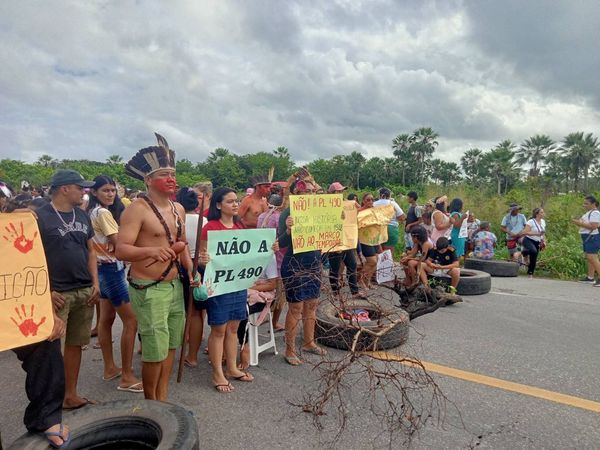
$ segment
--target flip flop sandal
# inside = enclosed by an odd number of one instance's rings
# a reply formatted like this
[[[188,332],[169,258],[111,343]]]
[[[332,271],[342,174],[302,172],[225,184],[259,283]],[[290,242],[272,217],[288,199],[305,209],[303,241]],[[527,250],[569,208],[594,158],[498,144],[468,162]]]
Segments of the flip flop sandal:
[[[120,372],[117,373],[107,378],[108,377],[103,377],[103,380],[106,381],[110,381],[115,379],[121,376],[122,374],[121,370]]]
[[[236,377],[232,377],[232,379],[243,382],[253,382],[254,380],[254,379],[251,374],[248,373],[250,372],[244,372],[244,374],[240,376]],[[248,377],[252,377],[253,378],[248,378]]]
[[[78,405],[71,407],[67,407],[63,406],[62,408],[64,411],[68,411],[75,410],[82,408],[88,405],[96,405],[97,403],[96,401],[90,400],[84,397],[81,398],[85,401],[84,402]]]
[[[144,392],[142,382],[138,382],[134,384],[127,387],[118,386],[116,390],[123,391],[134,393],[142,393]]]
[[[295,356],[285,356],[284,358],[286,362],[292,366],[299,366],[303,363],[302,362],[299,357]]]
[[[60,423],[60,428],[58,432],[45,431],[44,434],[47,439],[50,446],[57,449],[65,449],[69,446],[71,439],[71,435],[70,431],[68,439],[65,439],[64,434],[64,423]],[[50,440],[49,437],[57,437],[61,439],[63,443],[59,445]]]
[[[101,349],[101,346],[99,342],[97,342],[93,344],[93,349]],[[114,342],[114,338],[111,342],[112,345]]]
[[[198,365],[198,363],[192,363],[190,362],[186,359],[184,359],[184,365],[187,367],[192,368],[196,368]]]
[[[328,351],[323,348],[318,346],[314,346],[316,347],[302,348],[302,352],[310,353],[316,355],[323,356],[327,355]]]
[[[233,387],[231,383],[226,383],[228,384],[220,384],[214,385],[214,387],[217,391],[218,392],[222,394],[228,394],[233,392]],[[229,390],[225,390],[222,388],[229,388]]]

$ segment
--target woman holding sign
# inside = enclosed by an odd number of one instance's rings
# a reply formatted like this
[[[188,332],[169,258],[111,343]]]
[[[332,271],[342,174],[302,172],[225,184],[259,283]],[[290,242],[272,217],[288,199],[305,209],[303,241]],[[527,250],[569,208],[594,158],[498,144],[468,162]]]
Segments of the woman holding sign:
[[[377,254],[381,252],[381,248],[380,245],[368,245],[361,242],[360,245],[362,253],[365,259],[365,262],[363,266],[362,274],[360,283],[363,288],[368,289],[372,289],[372,280],[377,268]],[[363,211],[370,208],[373,208],[374,202],[374,196],[370,193],[365,193],[362,198],[361,206],[358,211]]]
[[[230,393],[235,389],[227,378],[250,383],[254,378],[250,373],[240,370],[236,363],[238,341],[237,332],[240,321],[247,319],[247,290],[240,291],[214,296],[207,300],[208,325],[212,328],[208,340],[209,356],[212,368],[212,379],[215,389],[221,393]],[[240,203],[234,190],[223,187],[216,190],[211,198],[206,225],[202,228],[200,251],[206,254],[207,248],[208,231],[217,231],[241,229],[243,228],[237,217]],[[222,360],[224,350],[226,362],[226,372],[223,371]]]
[[[283,260],[281,268],[281,274],[286,293],[288,304],[285,327],[285,340],[286,344],[285,359],[290,365],[297,366],[302,363],[298,355],[295,343],[298,324],[303,319],[303,342],[302,351],[319,355],[326,355],[326,350],[316,345],[314,338],[314,333],[316,321],[316,310],[319,302],[321,283],[321,251],[317,250],[304,252],[295,254],[291,235],[294,222],[288,206],[280,216],[278,241],[280,248],[288,248]],[[298,179],[290,185],[290,193],[297,195],[314,194],[316,189],[314,184],[307,180]]]

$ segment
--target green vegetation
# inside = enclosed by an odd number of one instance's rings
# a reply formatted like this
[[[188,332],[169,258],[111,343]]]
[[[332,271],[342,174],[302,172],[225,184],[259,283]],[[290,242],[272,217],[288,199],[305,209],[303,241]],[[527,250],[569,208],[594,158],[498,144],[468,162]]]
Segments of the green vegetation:
[[[458,164],[433,157],[439,146],[439,136],[432,128],[420,128],[410,133],[400,134],[391,141],[390,156],[366,158],[360,151],[314,160],[306,165],[315,178],[324,188],[334,181],[343,183],[359,194],[385,186],[390,188],[401,205],[407,207],[402,195],[413,189],[419,193],[421,201],[446,193],[450,199],[457,197],[463,198],[466,210],[472,210],[479,219],[489,221],[500,240],[498,258],[506,257],[500,223],[509,203],[516,202],[522,205],[528,217],[533,207],[542,206],[546,212],[548,248],[541,254],[538,267],[541,274],[561,278],[570,279],[583,275],[585,267],[577,229],[571,223],[571,219],[582,215],[581,203],[585,193],[600,194],[600,143],[592,133],[574,132],[564,137],[562,142],[554,142],[548,135],[534,135],[518,145],[506,139],[487,151],[475,148],[467,149]],[[177,160],[177,178],[180,186],[189,186],[203,180],[211,180],[215,186],[229,186],[241,191],[247,187],[251,176],[267,173],[274,166],[275,180],[286,180],[296,167],[286,147],[240,156],[225,148],[216,148],[203,163],[183,159]],[[55,169],[68,167],[77,170],[88,180],[102,173],[109,175],[127,187],[142,189],[142,184],[124,174],[124,157],[112,154],[105,163],[85,160],[57,160],[49,155],[43,155],[33,164],[8,159],[0,160],[0,179],[17,188],[23,179],[35,186],[46,185]]]

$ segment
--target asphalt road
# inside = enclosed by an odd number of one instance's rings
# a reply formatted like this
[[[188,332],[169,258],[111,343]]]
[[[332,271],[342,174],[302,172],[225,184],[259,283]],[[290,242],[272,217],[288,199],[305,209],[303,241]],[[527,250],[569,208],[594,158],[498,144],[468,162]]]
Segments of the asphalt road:
[[[416,319],[411,325],[411,339],[394,353],[415,356],[432,365],[429,372],[447,399],[440,410],[441,420],[431,420],[412,440],[411,447],[419,449],[472,448],[515,449],[525,448],[564,449],[600,448],[600,390],[597,378],[600,360],[600,289],[576,283],[524,278],[495,279],[490,294],[463,298],[464,302]],[[268,353],[260,355],[260,365],[252,370],[256,378],[255,383],[237,383],[235,394],[221,395],[210,386],[210,369],[204,356],[198,369],[186,369],[183,384],[172,383],[170,400],[192,411],[197,419],[203,448],[240,449],[271,448],[304,449],[329,447],[350,449],[406,447],[405,437],[397,435],[391,443],[381,420],[372,414],[364,401],[365,382],[351,379],[351,387],[344,397],[349,418],[345,431],[336,439],[336,415],[331,411],[323,418],[323,430],[316,429],[311,416],[293,404],[301,403],[304,395],[315,391],[316,372],[309,363],[297,368],[287,365],[281,357]],[[24,432],[22,416],[26,403],[23,372],[11,351],[0,354],[0,409],[5,412],[0,420],[3,443],[7,445]],[[85,350],[79,393],[102,401],[141,397],[116,391],[117,381],[103,382],[100,350]],[[331,358],[339,358],[343,353],[331,349]],[[564,394],[578,398],[566,400],[558,394]],[[535,388],[544,389],[544,399]],[[283,349],[282,335],[277,344]],[[451,368],[463,371],[452,373]]]

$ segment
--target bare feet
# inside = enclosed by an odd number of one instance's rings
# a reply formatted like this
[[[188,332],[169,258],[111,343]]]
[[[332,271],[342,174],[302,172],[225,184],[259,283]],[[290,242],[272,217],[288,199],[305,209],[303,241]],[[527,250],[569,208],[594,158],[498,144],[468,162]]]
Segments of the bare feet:
[[[189,357],[186,357],[184,360],[184,365],[191,368],[194,368],[198,366],[198,362],[197,359],[195,360]]]
[[[249,345],[245,345],[243,349],[240,352],[240,362],[237,367],[242,370],[247,370],[250,366],[250,350]]]

